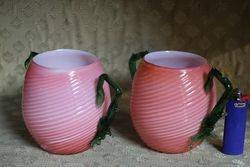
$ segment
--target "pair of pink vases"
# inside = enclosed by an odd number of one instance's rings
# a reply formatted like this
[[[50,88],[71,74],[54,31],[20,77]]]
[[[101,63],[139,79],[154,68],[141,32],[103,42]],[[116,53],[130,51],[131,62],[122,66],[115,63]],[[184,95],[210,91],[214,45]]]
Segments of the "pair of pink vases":
[[[50,152],[60,154],[71,154],[81,152],[90,148],[91,144],[99,144],[100,140],[104,138],[106,134],[110,134],[110,125],[118,108],[117,99],[121,94],[121,88],[105,74],[99,59],[87,52],[77,50],[63,49],[45,52],[37,55],[33,52],[26,62],[28,69],[26,73],[23,91],[23,116],[27,127],[32,136],[39,144],[44,149]],[[161,52],[144,53],[132,56],[129,63],[132,76],[134,76],[133,81],[130,109],[132,121],[135,128],[141,138],[146,145],[155,150],[168,153],[177,153],[186,152],[200,143],[198,142],[194,143],[190,148],[190,138],[199,132],[202,121],[211,110],[215,103],[215,92],[214,88],[208,94],[204,90],[204,84],[208,73],[211,67],[204,58],[190,53],[173,51],[159,51]],[[109,86],[103,81],[107,81],[115,91],[115,96],[111,101],[110,97]],[[144,57],[139,66],[136,72],[136,60]]]

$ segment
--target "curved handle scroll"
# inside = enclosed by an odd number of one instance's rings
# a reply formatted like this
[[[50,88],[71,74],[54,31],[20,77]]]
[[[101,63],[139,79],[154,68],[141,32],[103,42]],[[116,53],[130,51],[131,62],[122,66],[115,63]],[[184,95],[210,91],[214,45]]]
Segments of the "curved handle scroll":
[[[25,69],[28,69],[28,67],[30,63],[30,62],[32,59],[34,57],[38,54],[40,53],[32,52],[31,52],[29,56],[25,61],[24,65]]]
[[[137,69],[136,70],[137,66],[136,68],[136,62],[140,59],[144,57],[144,56],[150,52],[147,51],[144,51],[134,54],[133,53],[129,60],[129,68],[132,80],[134,76]]]
[[[116,83],[106,74],[102,74],[99,78],[97,85],[97,89],[96,100],[97,105],[100,106],[103,104],[105,97],[103,86],[105,80],[112,88],[113,88],[115,93],[113,99],[112,97],[111,103],[108,109],[107,115],[102,117],[99,121],[98,125],[97,132],[94,138],[91,142],[92,147],[93,146],[98,145],[102,142],[100,141],[105,138],[106,134],[111,135],[110,126],[113,121],[115,116],[118,111],[118,100],[119,98],[122,94],[122,90],[120,86]]]
[[[215,68],[212,68],[208,75],[208,78],[205,84],[204,88],[206,92],[210,91],[212,89],[213,85],[213,78],[216,77],[221,83],[224,86],[225,90],[222,96],[217,103],[213,109],[210,115],[207,116],[203,121],[202,125],[201,130],[199,133],[192,137],[192,141],[198,141],[202,140],[206,137],[210,136],[212,131],[214,130],[214,127],[217,121],[222,117],[223,111],[229,99],[231,99],[233,96],[234,88],[233,90],[232,84],[228,78],[224,76],[223,76],[221,72]]]

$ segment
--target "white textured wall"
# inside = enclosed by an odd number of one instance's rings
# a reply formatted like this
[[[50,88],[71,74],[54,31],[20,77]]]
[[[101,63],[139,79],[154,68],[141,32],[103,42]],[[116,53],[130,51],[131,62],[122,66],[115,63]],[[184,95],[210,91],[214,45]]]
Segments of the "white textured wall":
[[[73,48],[87,50],[95,54],[101,58],[107,72],[119,80],[124,86],[129,80],[127,62],[131,53],[147,49],[154,50],[164,50],[168,49],[189,51],[197,53],[209,59],[210,62],[233,78],[235,85],[239,84],[250,93],[250,4],[249,0],[239,0],[235,1],[227,0],[208,1],[210,0],[199,1],[192,0],[188,1],[174,0],[101,0],[0,0],[0,94],[12,94],[19,90],[22,84],[24,71],[23,63],[30,51],[35,51],[40,52],[60,48]]]

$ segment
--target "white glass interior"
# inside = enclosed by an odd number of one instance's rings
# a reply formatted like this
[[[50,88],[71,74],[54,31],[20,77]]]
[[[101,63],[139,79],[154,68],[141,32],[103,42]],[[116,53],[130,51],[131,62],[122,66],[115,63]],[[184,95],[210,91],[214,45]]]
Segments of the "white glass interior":
[[[180,69],[185,68],[191,68],[200,66],[207,62],[206,59],[198,55],[192,53],[177,51],[161,51],[157,52],[152,52],[146,55],[144,58],[145,61],[152,64],[163,67]]]
[[[91,54],[87,52],[78,50],[68,49],[59,49],[57,50],[49,51],[36,55],[33,59],[34,62],[39,65],[47,68],[60,69],[70,69],[79,67],[86,66],[93,63],[98,59]]]

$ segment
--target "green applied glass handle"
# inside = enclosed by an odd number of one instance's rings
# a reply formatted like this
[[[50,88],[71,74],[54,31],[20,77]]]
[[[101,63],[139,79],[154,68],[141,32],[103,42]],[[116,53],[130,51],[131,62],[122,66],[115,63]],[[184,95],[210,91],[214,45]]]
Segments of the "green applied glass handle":
[[[103,104],[105,97],[103,86],[105,80],[114,90],[114,96],[111,101],[111,103],[108,109],[107,115],[102,117],[99,121],[98,125],[97,132],[94,138],[91,142],[91,146],[99,145],[100,144],[102,139],[104,139],[107,134],[110,135],[111,135],[110,126],[113,121],[115,116],[118,111],[118,100],[122,94],[122,91],[120,86],[116,83],[106,74],[102,74],[99,78],[97,85],[97,89],[96,100],[97,105],[100,106]]]
[[[138,60],[142,58],[147,54],[150,52],[147,51],[144,51],[134,54],[133,53],[129,60],[129,68],[131,76],[132,80],[134,76],[137,69],[137,65],[136,64]]]
[[[33,52],[31,52],[29,56],[25,61],[24,65],[25,69],[28,69],[30,62],[33,58],[34,57],[39,53]]]
[[[211,133],[214,129],[214,127],[218,120],[222,117],[223,113],[223,111],[229,99],[233,98],[234,90],[230,81],[227,77],[223,76],[221,72],[215,68],[212,68],[208,75],[208,78],[204,86],[205,91],[207,92],[211,90],[213,86],[213,78],[216,77],[224,87],[226,89],[225,90],[223,94],[213,109],[210,115],[207,116],[203,121],[201,129],[199,133],[192,137],[192,141],[200,141],[207,137],[211,135]]]

